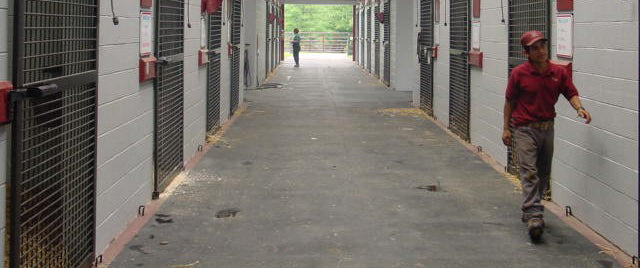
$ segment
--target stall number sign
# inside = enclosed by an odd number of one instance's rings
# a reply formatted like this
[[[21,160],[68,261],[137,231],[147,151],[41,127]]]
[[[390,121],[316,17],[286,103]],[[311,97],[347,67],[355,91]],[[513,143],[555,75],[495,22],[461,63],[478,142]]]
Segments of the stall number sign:
[[[479,50],[480,50],[480,21],[478,20],[476,20],[472,22],[472,49]]]
[[[152,13],[150,12],[144,11],[140,13],[140,56],[144,56],[152,54],[153,50],[152,41],[152,35],[153,31],[152,26]]]
[[[558,14],[556,20],[557,18],[557,57],[569,58],[573,57],[573,14]]]

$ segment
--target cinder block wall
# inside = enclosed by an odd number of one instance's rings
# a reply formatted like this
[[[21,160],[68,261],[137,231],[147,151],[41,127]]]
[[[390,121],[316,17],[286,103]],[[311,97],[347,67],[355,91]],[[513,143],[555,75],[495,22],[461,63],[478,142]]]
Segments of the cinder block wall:
[[[230,110],[230,88],[231,74],[230,70],[231,66],[231,56],[228,55],[227,50],[227,46],[230,42],[230,12],[229,8],[230,4],[230,0],[224,0],[222,7],[222,18],[223,24],[221,34],[221,47],[222,47],[220,78],[221,79],[220,86],[220,108],[221,124],[223,124],[229,120]]]
[[[482,147],[483,151],[490,155],[500,163],[506,166],[507,158],[507,149],[501,141],[502,133],[504,95],[508,77],[508,5],[502,11],[500,1],[481,1],[481,7],[480,48],[483,53],[483,68],[471,67],[471,142]],[[503,11],[505,22],[501,22]]]
[[[258,45],[255,55],[257,55],[256,70],[258,71],[254,74],[258,77],[259,84],[263,83],[266,77],[265,74],[266,70],[265,64],[267,52],[266,49],[266,2],[262,0],[256,0],[256,8],[255,21]],[[247,20],[249,20],[251,16],[247,16]],[[248,23],[252,23],[252,21],[248,21]],[[285,8],[286,11],[286,5]]]
[[[0,0],[0,28],[0,81],[10,81],[12,75],[10,65],[9,51],[11,48],[10,42],[13,26],[12,6],[10,7],[9,0]],[[5,217],[6,211],[6,194],[9,189],[7,189],[8,165],[11,158],[10,153],[11,144],[8,139],[11,128],[9,124],[4,126],[0,126],[0,233],[5,234],[6,232],[6,221]],[[4,263],[5,238],[0,243],[0,263]]]
[[[638,249],[637,235],[638,231],[638,67],[638,1],[606,1],[574,1],[574,40],[573,77],[582,97],[583,104],[595,118],[590,125],[584,125],[565,99],[561,97],[557,105],[555,152],[552,175],[553,200],[561,206],[571,206],[576,217],[630,254],[635,255]],[[484,151],[502,164],[506,163],[506,148],[501,141],[504,95],[507,79],[507,41],[508,25],[501,23],[500,0],[482,1],[481,24],[481,49],[484,54],[484,67],[480,69],[473,67],[471,73],[471,143],[482,146]],[[555,24],[556,2],[552,0],[551,57],[555,59],[557,38]],[[443,37],[448,37],[448,33],[441,31],[441,57],[437,60],[436,73],[440,73],[448,54]],[[444,121],[440,106],[448,105],[448,101],[437,97],[435,109],[439,119]],[[442,89],[442,79],[436,75],[436,95],[447,92]],[[508,16],[508,5],[504,5],[505,20]]]
[[[417,75],[415,68],[418,63],[416,53],[417,49],[415,21],[415,13],[414,5],[408,1],[400,1],[396,0],[392,2],[391,16],[392,22],[392,63],[391,87],[399,91],[411,91],[416,89]]]
[[[576,112],[563,100],[559,100],[556,128],[555,156],[553,164],[553,198],[559,205],[572,207],[574,215],[632,255],[637,255],[638,249],[638,73],[638,0],[626,1],[589,1],[574,1],[574,81],[580,92],[583,104],[592,114],[594,119],[590,125],[586,125],[576,118]],[[556,39],[554,30],[552,38]]]
[[[204,145],[206,133],[206,97],[207,77],[208,73],[207,69],[207,65],[198,66],[198,52],[201,47],[202,38],[201,33],[203,26],[206,30],[206,25],[202,25],[200,1],[190,1],[188,8],[185,1],[185,29],[184,52],[184,129],[183,160],[186,164],[197,152],[198,146]],[[188,20],[191,24],[191,28],[187,27]],[[209,35],[205,35],[205,49],[206,47],[206,39]],[[191,17],[187,20],[188,15]]]
[[[138,80],[139,38],[139,2],[131,1],[114,1],[114,9],[120,21],[119,25],[113,25],[109,1],[103,1],[100,12],[98,104],[97,187],[96,250],[99,254],[108,246],[111,240],[123,231],[128,222],[135,218],[138,206],[150,201],[153,188],[153,133],[154,127],[153,94],[153,82],[147,82],[140,84]]]
[[[448,16],[444,16],[444,14],[450,14],[449,6],[444,4],[448,2],[441,1],[440,8],[440,22],[434,25],[434,43],[439,47],[438,58],[434,60],[434,97],[434,114],[437,119],[445,125],[449,125],[449,46],[450,48],[449,39],[450,41],[449,34],[450,29],[449,25]]]

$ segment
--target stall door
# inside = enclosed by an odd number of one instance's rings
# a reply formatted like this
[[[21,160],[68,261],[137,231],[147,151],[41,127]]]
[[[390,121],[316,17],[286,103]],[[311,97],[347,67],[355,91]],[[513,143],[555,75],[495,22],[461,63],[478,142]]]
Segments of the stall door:
[[[160,194],[183,169],[183,117],[184,99],[184,46],[184,0],[158,0],[157,9],[157,34],[156,38],[157,46],[158,69],[155,81],[155,152],[155,183],[154,198],[158,198]]]
[[[463,139],[469,141],[470,137],[469,133],[470,97],[470,69],[468,61],[470,22],[469,17],[469,12],[470,0],[451,0],[450,5],[450,90],[449,113],[449,127],[451,131]]]
[[[365,10],[367,11],[366,18],[366,24],[367,22],[366,28],[367,34],[366,32],[367,37],[366,42],[367,40],[367,54],[366,67],[367,71],[371,72],[371,66],[372,46],[372,24],[371,7],[369,7]]]
[[[240,44],[241,40],[241,17],[242,13],[241,0],[232,0],[231,29],[231,43],[233,46],[232,58],[231,67],[231,74],[230,115],[231,117],[235,112],[239,105],[240,81],[240,58],[241,48]]]
[[[364,67],[365,61],[365,54],[366,56],[365,49],[366,38],[365,34],[366,32],[365,25],[366,27],[365,15],[365,11],[364,6],[362,6],[360,12],[360,41],[361,39],[360,46],[360,52],[361,50],[360,59],[360,66]]]
[[[375,47],[374,54],[375,61],[374,59],[375,64],[374,69],[375,76],[378,77],[380,76],[380,21],[374,18],[375,22],[374,35],[374,43]],[[378,14],[380,11],[380,7],[377,3],[374,10],[375,14]]]
[[[384,73],[383,82],[388,86],[390,86],[391,76],[391,20],[390,22],[391,16],[391,7],[390,0],[385,0],[384,7],[384,50],[385,48],[384,57],[385,55],[384,64]]]
[[[433,0],[420,0],[420,21],[421,31],[419,34],[419,44],[418,48],[420,67],[420,108],[424,110],[428,115],[433,116],[433,82],[434,64],[432,58],[432,49],[434,45],[434,35]]]
[[[209,16],[209,25],[208,29],[209,33],[208,46],[209,51],[219,50],[215,53],[210,53],[208,67],[207,92],[206,96],[207,100],[207,132],[212,133],[219,126],[220,120],[220,95],[221,53],[221,37],[222,15],[222,11],[220,10],[215,13],[210,15]]]
[[[509,47],[508,69],[509,74],[513,68],[523,63],[527,60],[524,55],[519,39],[525,31],[534,30],[540,31],[548,38],[550,38],[550,5],[549,0],[511,0],[509,3]],[[513,174],[518,174],[517,160],[517,156],[514,152],[515,143],[507,149],[508,159],[508,164],[507,171]]]
[[[270,45],[272,36],[271,27],[271,22],[269,18],[269,16],[271,12],[271,7],[270,0],[266,0],[266,25],[265,44],[266,44],[264,52],[265,56],[265,77],[269,75],[270,71],[270,61],[271,63],[270,56],[271,47]]]
[[[94,258],[95,250],[96,139],[98,28],[99,0],[68,1],[15,1],[14,40],[13,71],[14,81],[18,89],[10,92],[15,116],[12,126],[11,151],[10,206],[8,257],[9,267],[90,267]]]

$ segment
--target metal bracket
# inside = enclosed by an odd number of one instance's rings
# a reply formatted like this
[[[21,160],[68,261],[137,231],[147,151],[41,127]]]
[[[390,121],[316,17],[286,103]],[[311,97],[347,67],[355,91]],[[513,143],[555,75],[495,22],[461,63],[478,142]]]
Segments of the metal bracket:
[[[96,267],[103,262],[103,255],[98,255],[100,256],[97,256],[95,260],[94,265]]]
[[[63,91],[55,84],[47,84],[43,85],[23,88],[16,88],[8,92],[9,104],[9,112],[8,117],[11,122],[14,118],[15,114],[15,104],[18,102],[27,98],[36,98],[48,96]]]
[[[140,216],[144,216],[145,214],[145,207],[144,205],[140,205],[138,209],[138,215]]]
[[[569,206],[565,206],[565,215],[568,216],[573,216],[572,212],[572,208]]]

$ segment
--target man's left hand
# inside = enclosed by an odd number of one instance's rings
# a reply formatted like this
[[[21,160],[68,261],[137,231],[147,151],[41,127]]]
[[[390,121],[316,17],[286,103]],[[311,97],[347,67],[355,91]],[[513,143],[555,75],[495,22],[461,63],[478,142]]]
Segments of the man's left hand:
[[[582,108],[577,111],[579,117],[584,118],[585,120],[585,124],[589,124],[591,121],[591,116],[589,112],[583,108]]]

